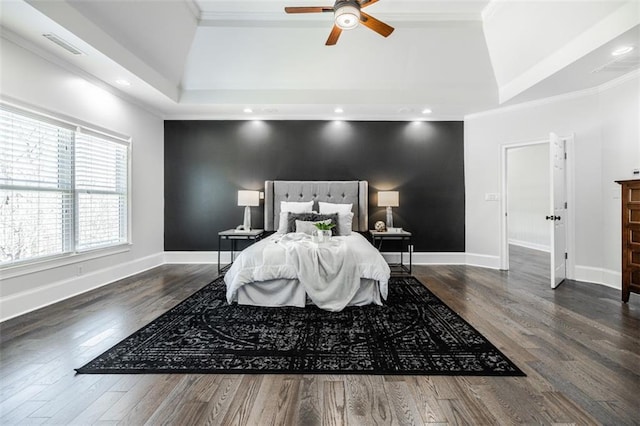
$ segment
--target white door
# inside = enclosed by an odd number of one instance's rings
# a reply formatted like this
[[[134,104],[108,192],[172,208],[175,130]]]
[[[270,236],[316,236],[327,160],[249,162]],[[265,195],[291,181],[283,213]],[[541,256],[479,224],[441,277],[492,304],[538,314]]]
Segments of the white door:
[[[557,134],[550,133],[550,186],[550,204],[551,214],[545,218],[549,221],[551,239],[550,243],[551,251],[550,255],[551,261],[551,267],[550,280],[551,288],[556,288],[566,277],[566,254],[567,250],[566,223],[567,210],[566,199],[566,156],[565,141],[559,138]]]

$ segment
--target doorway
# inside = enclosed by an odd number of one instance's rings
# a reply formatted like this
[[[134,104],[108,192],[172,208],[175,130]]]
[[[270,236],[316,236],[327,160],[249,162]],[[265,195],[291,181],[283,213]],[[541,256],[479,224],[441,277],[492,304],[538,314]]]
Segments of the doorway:
[[[572,240],[570,233],[572,220],[568,207],[572,204],[567,201],[572,197],[570,156],[564,154],[572,151],[573,136],[561,138],[552,133],[549,139],[515,144],[503,145],[502,153],[501,257],[501,269],[508,270],[512,267],[520,269],[535,269],[548,277],[551,287],[555,288],[566,276],[571,269],[567,260]]]

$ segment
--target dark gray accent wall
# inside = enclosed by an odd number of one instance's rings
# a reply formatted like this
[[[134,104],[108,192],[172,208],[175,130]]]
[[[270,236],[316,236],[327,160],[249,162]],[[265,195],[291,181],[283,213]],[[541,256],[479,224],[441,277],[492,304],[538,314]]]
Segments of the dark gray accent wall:
[[[377,190],[397,190],[400,194],[400,206],[394,209],[394,225],[413,232],[415,251],[438,252],[464,252],[464,195],[463,122],[252,121],[165,121],[164,164],[165,222],[165,251],[206,251],[218,249],[217,232],[242,224],[243,207],[237,206],[237,191],[241,189],[263,190],[264,180],[367,180],[369,184],[369,220],[371,228],[376,220],[385,220],[385,209],[377,206]],[[252,227],[263,227],[263,211],[263,206],[252,208]]]

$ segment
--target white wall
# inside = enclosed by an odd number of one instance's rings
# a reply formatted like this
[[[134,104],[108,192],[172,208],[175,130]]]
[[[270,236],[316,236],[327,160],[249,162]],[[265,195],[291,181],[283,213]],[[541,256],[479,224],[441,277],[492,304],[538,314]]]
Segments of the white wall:
[[[601,126],[601,155],[602,159],[601,182],[602,187],[601,202],[603,207],[602,228],[604,237],[603,246],[603,280],[612,280],[611,271],[616,271],[618,287],[620,285],[621,259],[621,192],[620,185],[613,182],[617,180],[635,178],[632,174],[633,169],[640,169],[640,77],[634,81],[627,84],[611,87],[600,94],[599,111]]]
[[[111,93],[91,85],[75,74],[5,39],[0,39],[2,55],[0,74],[0,95],[6,100],[13,100],[45,112],[51,112],[75,119],[87,124],[131,137],[132,181],[131,221],[132,243],[128,250],[96,258],[86,255],[76,257],[73,264],[60,265],[58,261],[48,264],[54,268],[24,274],[34,268],[28,267],[0,272],[0,321],[36,308],[163,263],[163,148],[164,126],[161,118]]]
[[[550,212],[550,195],[549,144],[537,144],[528,146],[509,148],[507,152],[507,193],[508,235],[509,243],[538,250],[549,251],[550,233],[549,222],[544,219]]]
[[[632,169],[640,166],[640,129],[638,124],[640,115],[640,73],[636,72],[605,87],[585,92],[474,115],[465,118],[466,242],[467,255],[485,259],[485,266],[500,267],[500,204],[495,202],[485,201],[485,193],[500,192],[500,161],[501,145],[548,139],[550,131],[563,137],[575,133],[574,173],[575,191],[575,220],[573,224],[575,243],[569,250],[574,257],[575,270],[568,273],[576,279],[601,283],[620,289],[620,226],[619,188],[612,182],[617,179],[632,178]]]

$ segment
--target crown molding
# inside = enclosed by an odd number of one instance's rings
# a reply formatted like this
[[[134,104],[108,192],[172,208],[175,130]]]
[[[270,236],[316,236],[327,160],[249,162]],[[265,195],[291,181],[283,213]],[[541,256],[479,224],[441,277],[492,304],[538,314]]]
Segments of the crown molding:
[[[198,24],[201,20],[202,12],[195,0],[185,0],[185,4],[195,20]]]
[[[213,120],[218,121],[222,120],[237,121],[278,121],[287,120],[296,121],[300,120],[313,121],[338,121],[342,122],[359,121],[379,121],[400,122],[463,121],[462,117],[455,115],[440,115],[428,118],[420,117],[413,119],[406,117],[397,117],[390,114],[355,114],[337,117],[335,114],[318,114],[314,113],[302,114],[281,113],[271,114],[254,114],[250,116],[246,114],[232,113],[204,112],[189,113],[173,112],[169,112],[164,115],[164,120]]]
[[[296,27],[308,26],[310,22],[325,22],[327,19],[320,19],[324,15],[332,16],[329,12],[322,13],[301,15],[296,17],[296,19],[290,19],[284,11],[280,12],[258,12],[254,11],[240,12],[235,11],[231,12],[200,12],[199,26],[232,26],[236,27],[259,26],[273,26]],[[384,13],[376,17],[387,22],[397,22],[418,24],[426,22],[474,21],[481,21],[481,16],[477,14],[467,13],[429,13],[419,12],[417,13]]]
[[[634,79],[640,79],[640,68],[639,68],[617,78],[602,84],[597,87],[598,91],[601,92],[614,88],[627,82]]]
[[[569,93],[521,103],[497,108],[470,114],[464,116],[464,121],[498,114],[500,114],[517,111],[530,108],[542,106],[558,102],[570,100],[596,94],[598,93],[598,88],[596,87]]]
[[[480,112],[465,115],[462,119],[467,120],[522,110],[575,99],[598,94],[616,87],[636,78],[640,79],[640,68],[610,81],[594,87],[582,90],[545,98],[497,108]]]
[[[505,0],[490,0],[481,13],[481,18],[483,22],[485,22],[492,19],[495,14],[506,2]]]

